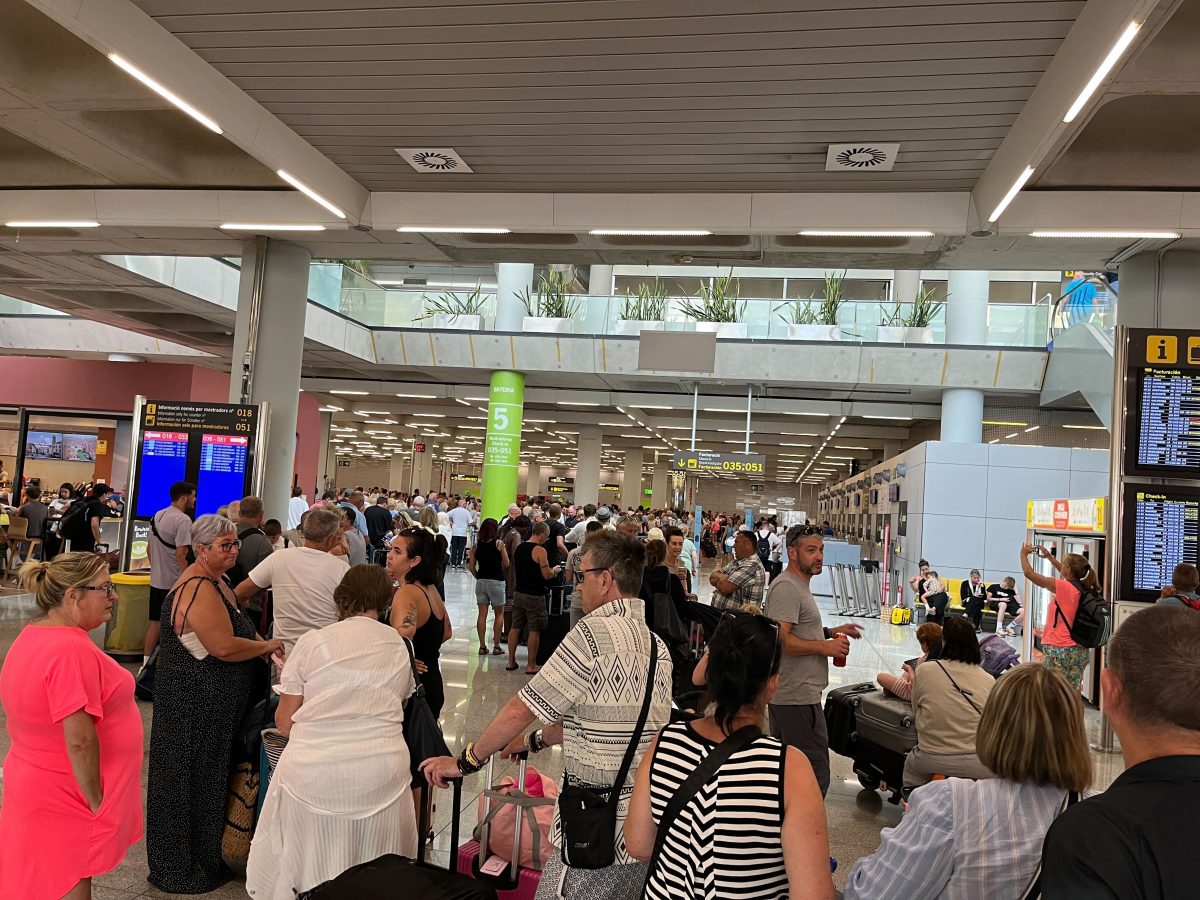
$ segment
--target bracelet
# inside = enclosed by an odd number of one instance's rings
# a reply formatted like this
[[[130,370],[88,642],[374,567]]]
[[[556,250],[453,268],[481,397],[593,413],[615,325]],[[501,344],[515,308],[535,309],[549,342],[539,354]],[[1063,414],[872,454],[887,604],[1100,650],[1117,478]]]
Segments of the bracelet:
[[[473,752],[474,742],[469,742],[458,759],[456,760],[456,764],[461,775],[465,776],[473,774],[481,770],[485,765],[475,757]]]
[[[536,753],[545,748],[545,744],[543,739],[541,729],[529,733],[526,737],[526,744],[527,750],[531,753]]]

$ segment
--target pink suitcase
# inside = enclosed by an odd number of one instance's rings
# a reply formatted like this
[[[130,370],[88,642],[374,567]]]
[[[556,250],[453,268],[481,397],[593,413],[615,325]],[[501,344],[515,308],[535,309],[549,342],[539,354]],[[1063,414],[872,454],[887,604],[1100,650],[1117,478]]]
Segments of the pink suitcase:
[[[542,873],[536,870],[521,868],[517,885],[514,889],[506,890],[501,887],[499,882],[492,882],[499,900],[533,900],[540,882]],[[461,845],[458,851],[457,872],[474,877],[480,846],[477,841],[470,841]]]
[[[457,856],[457,869],[461,873],[472,877],[486,879],[494,888],[499,900],[534,900],[542,875],[541,871],[519,866],[517,862],[520,857],[522,816],[513,817],[517,827],[513,842],[512,860],[501,877],[481,876],[478,872],[481,843],[486,844],[489,825],[485,824],[481,827],[480,841],[469,841],[459,846]],[[517,786],[526,785],[527,765],[527,754],[521,754]],[[489,758],[486,773],[486,782],[489,788],[495,784],[493,776],[493,758]],[[484,816],[489,811],[491,802],[490,791],[484,791]],[[513,872],[517,873],[514,881]]]

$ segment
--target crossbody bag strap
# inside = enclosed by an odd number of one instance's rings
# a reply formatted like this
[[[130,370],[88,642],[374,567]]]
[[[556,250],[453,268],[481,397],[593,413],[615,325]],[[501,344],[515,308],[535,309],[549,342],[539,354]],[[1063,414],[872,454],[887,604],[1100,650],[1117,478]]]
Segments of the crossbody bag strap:
[[[1042,857],[1039,855],[1037,864],[1025,889],[1019,896],[1017,900],[1039,900],[1041,896]],[[1080,800],[1080,795],[1074,791],[1069,791],[1064,799],[1057,812],[1055,818]]]
[[[982,710],[974,701],[969,694],[960,687],[955,680],[945,668],[941,661],[935,660],[936,663],[950,681],[956,691],[962,695],[978,714],[982,716]]]
[[[417,696],[424,697],[424,687],[415,665],[416,661],[413,647],[409,639],[402,636],[402,641],[408,653],[410,660],[410,668],[414,679],[415,685],[413,696]]]
[[[615,808],[619,802],[620,796],[646,723],[655,685],[658,653],[658,638],[651,632],[650,637],[650,658],[647,677],[647,685],[638,720],[629,744],[626,749],[620,768],[607,802],[611,806]]]
[[[177,545],[166,540],[162,537],[156,526],[157,513],[150,521],[151,529],[156,539],[167,548],[171,550],[177,550]]]
[[[731,734],[715,747],[679,787],[667,805],[659,821],[652,855],[647,870],[647,883],[655,871],[658,860],[667,835],[674,822],[685,807],[724,764],[736,753],[751,744],[762,732],[754,725],[747,725]]]

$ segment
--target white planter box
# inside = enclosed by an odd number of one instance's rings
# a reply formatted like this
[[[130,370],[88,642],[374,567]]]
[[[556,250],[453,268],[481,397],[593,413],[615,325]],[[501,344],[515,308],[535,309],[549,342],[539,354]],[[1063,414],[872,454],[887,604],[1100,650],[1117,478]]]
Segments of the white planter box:
[[[638,335],[642,331],[662,331],[664,328],[664,322],[659,320],[629,320],[619,319],[616,323],[616,333],[619,335]]]
[[[432,328],[441,329],[479,331],[481,326],[481,315],[467,315],[435,314],[432,319]]]
[[[526,332],[543,333],[571,333],[573,320],[568,318],[542,317],[524,316],[522,322],[522,330]]]
[[[787,328],[787,336],[789,340],[816,341],[841,341],[841,327],[817,324],[789,324]]]
[[[696,331],[701,332],[715,332],[718,338],[747,338],[747,327],[746,323],[730,323],[696,322]]]
[[[913,328],[902,326],[881,326],[877,330],[876,341],[888,343],[929,344],[934,343],[933,331],[932,327],[918,328]]]

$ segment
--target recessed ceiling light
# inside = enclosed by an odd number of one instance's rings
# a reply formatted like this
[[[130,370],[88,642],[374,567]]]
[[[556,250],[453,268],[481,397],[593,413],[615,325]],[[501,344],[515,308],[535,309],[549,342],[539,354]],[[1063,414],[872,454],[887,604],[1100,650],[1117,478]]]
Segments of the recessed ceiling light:
[[[832,229],[830,230],[803,230],[798,233],[802,236],[823,237],[933,237],[933,232],[928,230],[886,229]]]
[[[982,424],[986,425],[1018,427],[1025,427],[1030,423],[1016,421],[994,420],[983,420]]]
[[[1004,211],[1021,190],[1034,173],[1034,168],[1031,166],[1027,166],[1017,178],[1007,192],[994,209],[988,219],[989,223],[996,223]]]
[[[283,169],[275,171],[279,177],[339,218],[345,219],[346,215],[343,211],[303,182]]]
[[[512,229],[501,227],[461,226],[400,226],[395,231],[402,233],[430,233],[453,234],[510,234]]]
[[[330,389],[329,393],[340,395],[353,396],[368,396],[370,392],[357,390],[343,389]]]
[[[436,395],[402,393],[398,393],[394,395],[401,398],[422,399],[437,399]]]
[[[654,405],[642,403],[632,403],[630,406],[641,409],[658,410],[670,410],[676,408],[668,405]]]
[[[557,405],[566,406],[597,407],[601,405],[600,403],[596,402],[570,401],[555,401]]]
[[[1039,238],[1053,238],[1112,239],[1172,240],[1181,238],[1181,233],[1170,231],[1107,230],[1041,230],[1028,233],[1030,237]]]
[[[414,412],[410,414],[416,417],[446,418],[445,414],[432,413],[422,412]]]
[[[354,415],[367,416],[375,416],[377,415],[384,416],[388,415],[387,411],[369,410],[360,410],[354,410]]]
[[[1063,123],[1070,123],[1075,119],[1102,82],[1135,38],[1140,28],[1140,22],[1131,22],[1117,40],[1084,87],[1064,116]]]
[[[712,235],[712,231],[697,229],[595,229],[588,231],[591,236],[645,236],[654,237],[658,236],[667,237],[699,237]]]
[[[1024,429],[1024,433],[1030,433],[1039,429],[1041,427],[1037,425]]]
[[[325,226],[317,224],[281,224],[259,223],[223,223],[218,227],[222,230],[247,231],[278,231],[301,232],[317,232],[325,230]]]
[[[1061,426],[1068,429],[1087,430],[1097,430],[1108,431],[1107,427],[1102,425],[1088,425],[1066,424]]]
[[[912,416],[899,416],[877,415],[864,415],[860,418],[870,419],[883,420],[912,421]]]
[[[117,53],[109,53],[108,57],[113,63],[213,132],[217,134],[223,134],[223,130],[218,123],[192,106],[159,82]]]
[[[15,228],[93,228],[101,226],[99,222],[88,220],[63,220],[59,221],[49,220],[15,220],[5,222],[6,227]]]
[[[323,412],[343,412],[345,408],[332,405],[318,407],[318,411]]]

